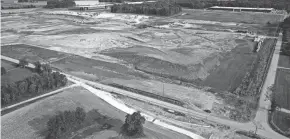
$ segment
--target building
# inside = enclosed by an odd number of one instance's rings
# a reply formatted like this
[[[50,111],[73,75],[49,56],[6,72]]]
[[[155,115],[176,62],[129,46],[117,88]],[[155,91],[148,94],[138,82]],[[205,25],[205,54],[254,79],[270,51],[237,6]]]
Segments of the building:
[[[220,10],[229,11],[244,12],[242,11],[249,12],[262,12],[269,13],[274,11],[274,8],[256,8],[240,7],[226,7],[214,6],[207,9],[212,10]]]
[[[24,2],[35,3],[39,1],[37,0],[18,0],[19,3]]]
[[[102,2],[96,1],[75,1],[75,4],[77,4],[73,7],[68,8],[71,10],[89,10],[101,8],[106,8],[111,6],[114,4]]]
[[[143,1],[139,2],[134,2],[124,1],[124,3],[129,4],[140,4],[144,3]],[[157,2],[155,1],[145,1],[145,3],[152,3]]]

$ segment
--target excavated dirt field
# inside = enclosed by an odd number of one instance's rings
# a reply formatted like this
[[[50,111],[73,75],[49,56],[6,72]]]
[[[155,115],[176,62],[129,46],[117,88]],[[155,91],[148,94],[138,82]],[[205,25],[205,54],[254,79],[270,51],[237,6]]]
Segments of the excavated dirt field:
[[[274,26],[268,26],[263,22],[270,21],[274,23],[278,20],[280,16],[263,14],[263,20],[256,20],[257,14],[230,14],[236,18],[226,18],[223,16],[217,19],[212,17],[221,14],[205,11],[203,16],[195,15],[203,11],[193,12],[184,11],[189,13],[189,15],[174,17],[157,17],[129,14],[115,14],[104,11],[82,12],[68,11],[64,9],[57,11],[38,9],[34,11],[18,12],[13,11],[9,13],[8,11],[2,12],[1,25],[1,35],[2,50],[1,54],[17,58],[27,57],[31,61],[42,60],[52,62],[52,65],[62,70],[83,78],[94,81],[99,81],[109,84],[113,82],[153,93],[163,93],[161,84],[165,82],[164,95],[183,100],[188,104],[197,106],[203,109],[211,109],[214,104],[225,105],[220,98],[215,97],[215,92],[232,91],[241,83],[243,78],[247,72],[251,70],[252,63],[257,58],[257,54],[253,52],[254,44],[253,40],[254,38],[245,34],[235,32],[239,30],[251,30],[256,31],[261,35],[271,35]],[[31,47],[26,45],[16,46],[3,46],[12,43],[26,44],[53,50],[53,51]],[[242,22],[239,18],[245,18],[247,22]],[[65,52],[66,54],[58,52]]]

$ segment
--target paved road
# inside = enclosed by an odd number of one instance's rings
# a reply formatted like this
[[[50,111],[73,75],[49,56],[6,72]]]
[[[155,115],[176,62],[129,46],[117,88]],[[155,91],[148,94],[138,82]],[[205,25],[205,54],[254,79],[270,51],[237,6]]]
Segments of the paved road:
[[[289,70],[290,72],[290,68],[282,67],[279,66],[278,68],[281,69]]]
[[[264,137],[271,139],[287,139],[287,138],[279,134],[274,131],[269,127],[267,119],[268,117],[267,109],[270,104],[270,102],[266,101],[264,101],[266,96],[267,88],[275,78],[275,73],[277,66],[278,65],[275,66],[275,62],[277,64],[277,55],[277,51],[279,51],[281,46],[281,38],[282,38],[281,34],[280,34],[275,51],[268,74],[267,75],[266,81],[263,86],[261,99],[260,100],[259,105],[260,107],[258,111],[255,119],[254,122],[242,123],[210,115],[201,111],[196,110],[198,111],[191,110],[169,103],[148,97],[144,96],[134,93],[109,86],[94,82],[89,81],[64,73],[68,78],[69,79],[74,79],[81,82],[101,89],[107,92],[113,92],[126,96],[140,100],[167,108],[177,111],[185,113],[197,118],[210,121],[224,125],[226,125],[239,130],[248,131],[255,131],[257,123],[261,123],[263,128],[259,128],[256,133]],[[6,60],[10,59],[9,61],[18,63],[18,60],[13,59],[6,57],[5,58]],[[34,65],[30,64],[29,63],[29,67],[34,68]]]
[[[290,114],[290,110],[283,108],[282,107],[279,111]]]
[[[272,130],[268,123],[268,109],[270,109],[271,103],[271,101],[266,97],[270,94],[266,94],[269,92],[268,89],[270,87],[274,84],[276,75],[277,67],[278,69],[278,64],[280,53],[282,41],[282,33],[280,33],[275,48],[274,53],[272,57],[268,72],[261,91],[261,94],[259,102],[259,108],[256,114],[256,116],[254,120],[255,123],[257,123],[259,128],[264,129],[262,130],[258,130],[257,134],[263,134],[266,130],[268,134],[271,134],[273,139],[275,139],[274,136],[275,135],[280,138],[282,139],[284,137]],[[280,135],[281,137],[278,136]]]

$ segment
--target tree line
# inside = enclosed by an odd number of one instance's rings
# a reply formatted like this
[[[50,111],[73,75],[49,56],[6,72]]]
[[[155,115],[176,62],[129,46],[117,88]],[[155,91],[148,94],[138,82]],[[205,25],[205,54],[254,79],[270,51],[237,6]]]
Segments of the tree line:
[[[283,30],[283,36],[282,40],[283,42],[281,50],[281,54],[288,56],[289,56],[289,60],[290,58],[290,17],[289,17],[285,19],[281,25]]]
[[[24,97],[31,97],[36,96],[50,90],[61,87],[66,85],[67,81],[67,79],[65,75],[61,74],[58,72],[53,72],[48,64],[41,64],[38,62],[35,63],[36,68],[34,70],[39,74],[34,74],[34,75],[24,79],[20,81],[10,83],[2,85],[1,86],[1,102],[2,106],[4,105],[8,105],[19,101],[20,100]],[[24,67],[22,62],[20,62],[19,66]]]
[[[32,8],[36,8],[36,6],[32,5],[25,5],[17,6],[19,5],[15,6],[1,6],[1,10],[4,9],[25,9]]]
[[[58,0],[48,0],[47,3],[47,5],[43,8],[65,8],[72,7],[76,5],[74,1],[75,0],[60,0],[62,1]]]
[[[111,12],[114,13],[132,13],[139,14],[152,15],[167,16],[171,15],[176,14],[182,11],[182,8],[178,5],[175,3],[171,1],[166,2],[160,1],[156,1],[158,2],[145,2],[141,4],[118,4],[118,5],[116,4],[111,7]]]
[[[50,118],[49,119],[46,124],[47,126],[47,134],[45,135],[46,139],[57,139],[66,138],[68,137],[66,136],[71,134],[71,132],[75,132],[80,129],[87,126],[86,124],[90,121],[86,118],[89,117],[83,108],[77,106],[76,110],[70,111],[68,111],[58,112],[58,114]],[[143,128],[143,124],[145,123],[145,118],[140,115],[142,114],[138,111],[131,114],[132,115],[128,114],[126,116],[125,123],[121,126],[120,133],[119,135],[123,136],[127,138],[137,138],[145,136]],[[112,126],[106,123],[99,127],[102,130],[108,129]],[[95,117],[94,118],[98,119],[101,117]]]
[[[247,7],[258,8],[256,7],[263,8],[273,8],[283,10],[288,10],[286,11],[290,12],[290,1],[288,0],[244,0],[226,1],[210,1],[192,0],[188,0],[188,2],[182,1],[177,1],[177,2],[180,6],[185,7],[197,9],[210,8],[208,7],[216,6],[235,7]]]

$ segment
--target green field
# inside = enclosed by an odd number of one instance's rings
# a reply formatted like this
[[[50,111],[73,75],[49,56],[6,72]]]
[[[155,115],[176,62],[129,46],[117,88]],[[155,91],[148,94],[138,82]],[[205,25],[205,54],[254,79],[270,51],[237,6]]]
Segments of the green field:
[[[55,51],[37,47],[23,44],[14,44],[16,45],[11,45],[1,46],[1,55],[7,56],[15,59],[19,59],[26,58],[29,62],[42,61],[49,61],[54,60],[65,57],[71,55]]]
[[[275,23],[277,23],[282,19],[283,15],[279,16],[276,14],[266,14],[246,12],[239,12],[219,11],[211,11],[185,9],[182,11],[189,14],[176,17],[179,19],[186,19],[205,20],[213,21],[228,22],[246,23],[249,24],[265,24],[268,22],[277,24]]]
[[[8,83],[12,83],[15,82],[20,81],[35,74],[36,73],[33,73],[30,69],[24,68],[18,68],[7,72],[6,74],[1,76],[1,85]]]
[[[85,89],[80,87],[76,87],[65,90],[61,93],[58,94],[39,101],[7,114],[1,117],[1,131],[2,138],[9,139],[25,138],[29,139],[36,138],[43,138],[46,133],[46,123],[51,116],[55,115],[59,111],[71,110],[75,110],[76,107],[80,107],[84,108],[87,113],[87,119],[85,124],[90,125],[73,133],[70,137],[76,139],[87,138],[110,139],[114,138],[117,139],[118,133],[125,119],[126,113],[120,111]],[[163,139],[188,139],[188,137],[183,135],[160,127],[153,124],[147,121],[144,125],[144,133],[147,136],[141,139],[150,139],[154,138]],[[104,122],[113,126],[109,129],[105,130],[101,130],[100,128]],[[96,109],[97,111],[93,110]],[[102,117],[104,118],[97,118]]]
[[[5,71],[8,71],[17,67],[17,65],[13,63],[3,60],[1,60],[1,67],[3,67],[7,70]]]
[[[279,63],[277,64],[281,67],[288,68],[290,68],[290,56],[286,55],[284,55],[280,54],[279,59]]]
[[[289,131],[290,127],[290,115],[289,113],[285,113],[280,111],[277,111],[277,110],[273,112],[272,119],[271,119],[273,123],[272,124],[274,123],[276,126],[272,126],[276,128],[277,127],[279,128],[278,131],[280,130],[286,133]],[[290,135],[289,133],[288,136]]]
[[[290,110],[290,85],[290,70],[278,69],[277,72],[275,83],[275,91],[274,98],[278,106],[281,106],[279,107],[284,108]]]

